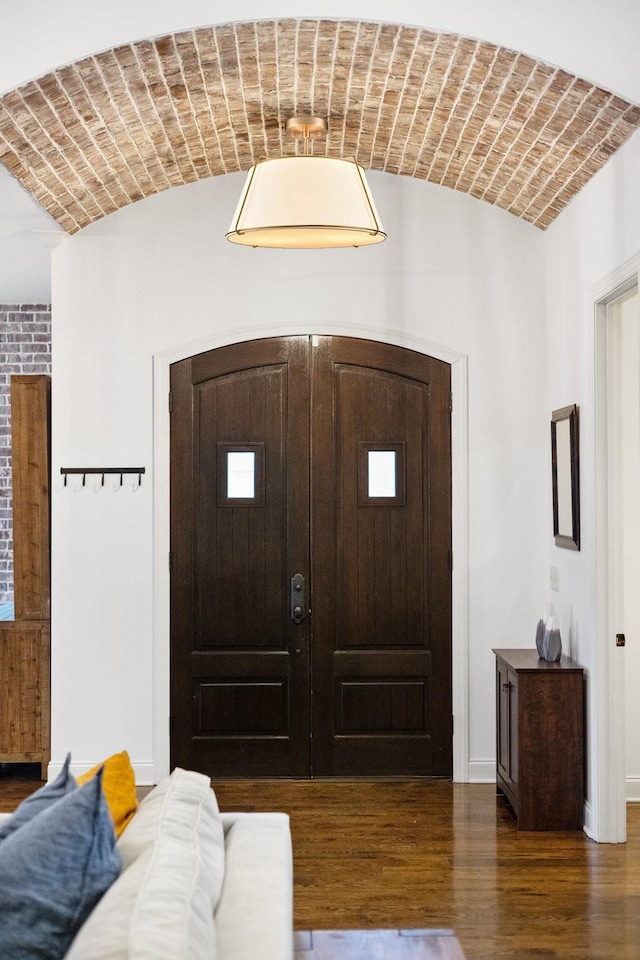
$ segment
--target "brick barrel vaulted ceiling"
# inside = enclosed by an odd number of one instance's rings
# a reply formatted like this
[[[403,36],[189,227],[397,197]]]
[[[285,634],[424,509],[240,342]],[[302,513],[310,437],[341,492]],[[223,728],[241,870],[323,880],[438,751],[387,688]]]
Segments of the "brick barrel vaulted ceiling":
[[[282,124],[290,116],[302,112],[329,118],[329,136],[314,148],[331,156],[356,156],[364,167],[415,177],[456,189],[496,205],[544,229],[640,124],[640,107],[582,79],[523,54],[456,35],[397,25],[349,21],[288,19],[212,26],[121,46],[58,69],[3,96],[0,101],[0,160],[70,234],[120,208],[166,189],[224,173],[245,170],[260,156],[290,155],[297,148],[283,135]]]

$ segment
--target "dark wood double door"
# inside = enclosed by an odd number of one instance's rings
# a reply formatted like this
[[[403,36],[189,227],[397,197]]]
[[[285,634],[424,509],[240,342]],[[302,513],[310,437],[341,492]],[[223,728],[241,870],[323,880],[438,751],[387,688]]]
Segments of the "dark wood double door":
[[[394,346],[350,338],[304,336],[241,342],[172,365],[171,478],[171,762],[218,777],[449,776],[452,768],[450,526],[450,368],[446,363]]]

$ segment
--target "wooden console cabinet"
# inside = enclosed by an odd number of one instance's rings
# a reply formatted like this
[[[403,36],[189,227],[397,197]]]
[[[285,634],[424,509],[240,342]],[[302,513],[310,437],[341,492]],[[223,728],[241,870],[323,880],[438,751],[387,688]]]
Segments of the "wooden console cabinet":
[[[540,659],[535,649],[495,649],[496,660],[497,788],[506,798],[514,813],[520,830],[581,830],[583,825],[584,685],[583,668],[566,657],[553,664]]]

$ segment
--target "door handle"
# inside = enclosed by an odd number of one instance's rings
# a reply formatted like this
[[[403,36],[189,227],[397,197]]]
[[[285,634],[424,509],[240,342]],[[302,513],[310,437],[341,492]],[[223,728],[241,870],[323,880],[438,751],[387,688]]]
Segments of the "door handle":
[[[291,581],[291,618],[294,623],[298,624],[302,623],[305,617],[306,594],[304,577],[300,574],[296,574]]]

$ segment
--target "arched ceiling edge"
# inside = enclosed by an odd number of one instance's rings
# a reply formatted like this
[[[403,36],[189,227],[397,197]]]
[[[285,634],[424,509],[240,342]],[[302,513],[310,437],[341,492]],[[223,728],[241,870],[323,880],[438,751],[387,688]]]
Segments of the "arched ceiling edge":
[[[498,206],[544,230],[640,124],[640,107],[586,80],[515,51],[453,34],[394,24],[324,19],[286,19],[223,24],[124,45],[69,64],[4,95],[0,100],[0,160],[67,232],[72,234],[115,210],[168,188],[247,168],[260,156],[290,155],[296,146],[283,136],[282,124],[291,114],[308,113],[329,118],[329,135],[319,149],[331,156],[356,156],[364,167],[414,177],[456,189]]]

